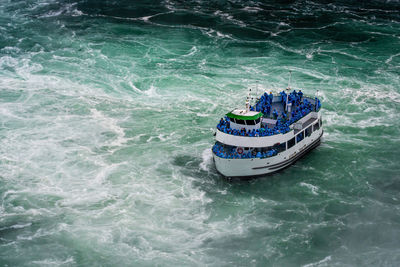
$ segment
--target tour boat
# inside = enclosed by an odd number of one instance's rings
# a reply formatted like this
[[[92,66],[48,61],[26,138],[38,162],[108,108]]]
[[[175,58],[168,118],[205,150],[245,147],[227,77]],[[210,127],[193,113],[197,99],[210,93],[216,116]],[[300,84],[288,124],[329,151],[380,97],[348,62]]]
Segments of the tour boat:
[[[320,144],[323,133],[321,110],[321,103],[317,96],[313,97],[303,95],[301,91],[294,90],[290,93],[289,88],[277,94],[264,92],[256,101],[253,106],[250,104],[251,98],[249,93],[244,109],[235,109],[228,113],[222,118],[217,126],[216,137],[216,142],[212,149],[213,157],[217,171],[227,177],[246,177],[263,175],[273,173],[287,167]]]

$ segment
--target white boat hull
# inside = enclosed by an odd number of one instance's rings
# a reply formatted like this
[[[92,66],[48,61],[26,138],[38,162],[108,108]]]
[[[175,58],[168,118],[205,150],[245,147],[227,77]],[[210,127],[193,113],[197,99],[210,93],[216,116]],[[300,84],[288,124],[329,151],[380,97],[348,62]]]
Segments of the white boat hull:
[[[323,134],[322,126],[320,129],[315,131],[309,136],[304,138],[303,140],[292,147],[272,157],[266,158],[253,158],[231,159],[223,158],[219,157],[213,153],[214,162],[219,173],[227,177],[244,177],[257,176],[276,172],[289,166],[301,157],[306,154],[311,150],[319,145]]]

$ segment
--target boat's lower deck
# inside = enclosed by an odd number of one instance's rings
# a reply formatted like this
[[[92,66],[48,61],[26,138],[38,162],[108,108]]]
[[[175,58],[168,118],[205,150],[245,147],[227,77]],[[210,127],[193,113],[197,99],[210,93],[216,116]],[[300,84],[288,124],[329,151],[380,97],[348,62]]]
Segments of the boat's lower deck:
[[[254,176],[268,174],[275,172],[287,167],[311,150],[319,145],[323,134],[323,129],[321,127],[291,147],[281,152],[274,156],[265,158],[222,158],[213,153],[213,155],[217,170],[223,175],[229,177],[237,177]]]

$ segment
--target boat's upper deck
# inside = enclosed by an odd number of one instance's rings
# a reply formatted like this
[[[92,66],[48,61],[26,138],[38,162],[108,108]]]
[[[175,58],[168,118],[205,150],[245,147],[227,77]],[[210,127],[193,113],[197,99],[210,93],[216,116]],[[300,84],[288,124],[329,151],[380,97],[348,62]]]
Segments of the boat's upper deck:
[[[320,101],[316,96],[315,98],[304,96],[301,91],[297,92],[294,90],[290,94],[286,94],[283,90],[279,95],[275,95],[264,93],[257,101],[254,106],[250,106],[250,110],[240,110],[238,109],[226,114],[225,118],[220,120],[220,122],[217,126],[218,130],[227,134],[239,136],[247,136],[252,137],[269,136],[279,134],[285,134],[291,130],[291,125],[300,120],[310,113],[319,111],[321,107]]]

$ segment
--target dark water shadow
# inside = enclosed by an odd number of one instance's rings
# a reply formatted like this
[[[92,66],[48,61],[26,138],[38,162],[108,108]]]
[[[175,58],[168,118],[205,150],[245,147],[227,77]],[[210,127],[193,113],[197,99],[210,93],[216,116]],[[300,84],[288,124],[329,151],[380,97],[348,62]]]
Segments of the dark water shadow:
[[[273,183],[277,182],[286,176],[291,176],[290,172],[286,173],[282,172],[272,174],[249,177],[225,177],[218,172],[213,162],[207,165],[207,171],[200,167],[204,160],[200,157],[196,157],[191,155],[180,155],[172,158],[172,164],[178,167],[181,174],[185,176],[194,178],[193,185],[199,188],[207,193],[212,195],[217,192],[228,190],[233,193],[237,190],[241,191],[247,188],[248,189],[257,188],[258,193],[261,193],[259,185],[263,185],[267,187]]]

